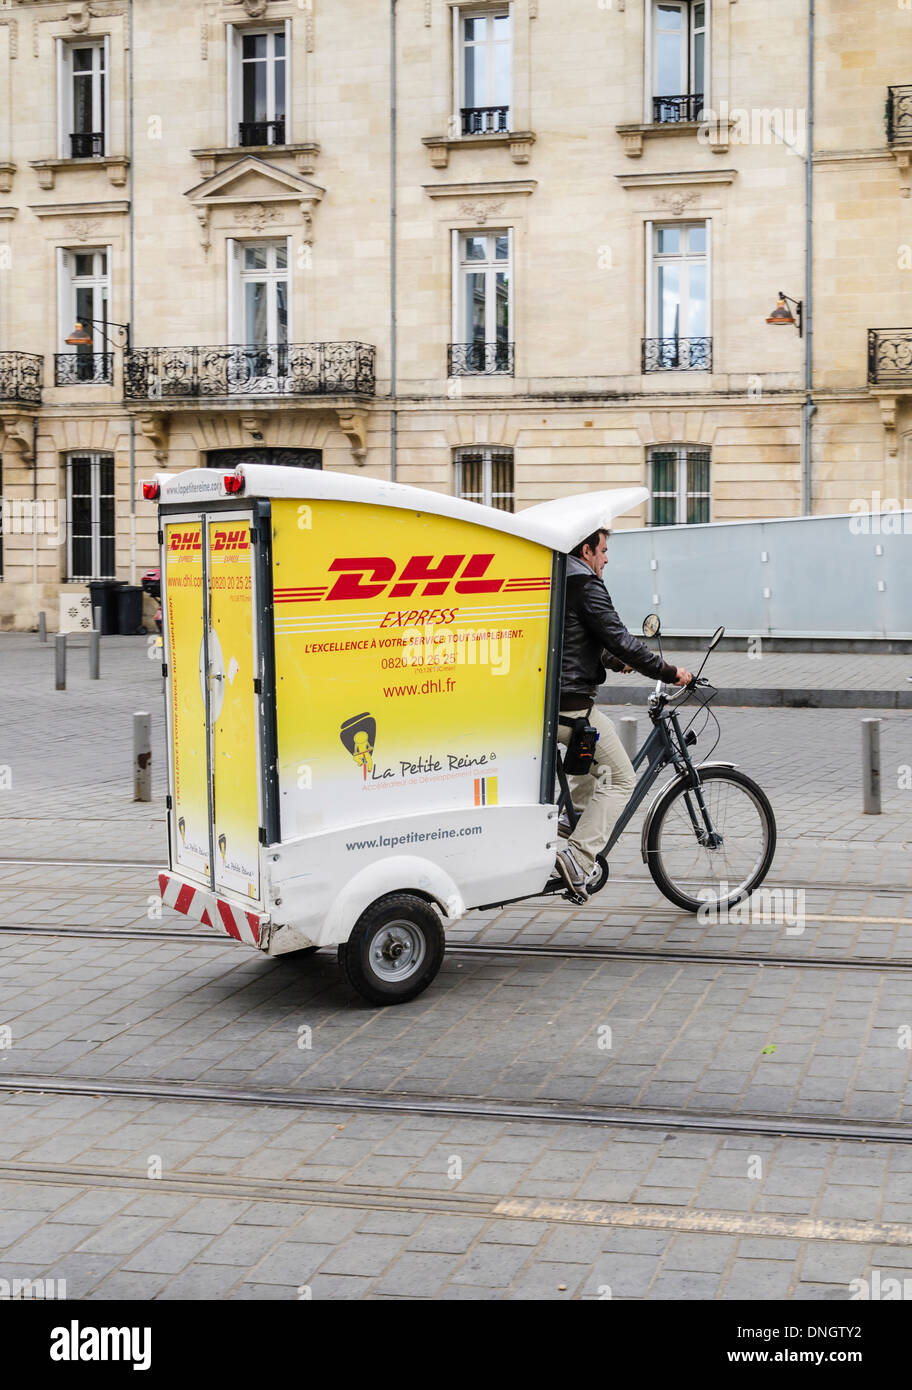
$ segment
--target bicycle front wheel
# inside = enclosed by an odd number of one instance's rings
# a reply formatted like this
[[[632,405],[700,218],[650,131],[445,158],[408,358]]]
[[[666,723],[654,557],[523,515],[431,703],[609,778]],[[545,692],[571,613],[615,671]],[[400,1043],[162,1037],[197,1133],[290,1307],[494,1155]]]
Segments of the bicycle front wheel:
[[[655,883],[664,896],[685,910],[719,912],[742,901],[761,884],[771,866],[776,846],[776,825],[772,808],[763,790],[750,778],[732,767],[697,769],[707,817],[703,813],[693,788],[673,781],[658,802],[648,828],[646,846],[648,867]]]

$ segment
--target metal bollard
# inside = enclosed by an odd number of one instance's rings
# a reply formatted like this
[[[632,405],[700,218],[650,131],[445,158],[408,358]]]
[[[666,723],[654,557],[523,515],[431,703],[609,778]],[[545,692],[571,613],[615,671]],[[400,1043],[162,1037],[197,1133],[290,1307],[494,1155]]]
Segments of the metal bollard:
[[[148,712],[135,712],[133,719],[134,771],[134,801],[151,801],[151,720]]]
[[[93,629],[96,631],[101,632],[102,624],[102,610],[100,606],[93,607]]]
[[[55,635],[55,690],[66,690],[66,633]]]
[[[100,677],[100,634],[96,629],[89,632],[89,678],[97,681]]]
[[[38,631],[39,639],[42,643],[46,643],[47,639],[46,616],[46,612],[42,611],[38,613]]]
[[[881,814],[881,800],[880,730],[882,721],[878,718],[870,718],[862,720],[863,784],[863,814]]]
[[[619,728],[619,735],[621,743],[631,760],[635,757],[637,749],[637,721],[635,717],[625,716],[620,719]]]

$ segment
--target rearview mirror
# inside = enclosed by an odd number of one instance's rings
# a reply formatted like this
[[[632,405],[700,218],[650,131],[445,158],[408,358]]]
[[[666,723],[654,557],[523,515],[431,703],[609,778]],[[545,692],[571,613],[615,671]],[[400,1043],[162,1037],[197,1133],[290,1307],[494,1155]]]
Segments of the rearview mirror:
[[[659,634],[661,625],[659,616],[653,612],[645,617],[642,624],[642,631],[644,636],[650,637],[654,637]],[[722,630],[720,628],[720,635]]]
[[[709,653],[716,647],[723,636],[725,630],[723,626],[721,626],[716,629],[711,639],[708,649]]]

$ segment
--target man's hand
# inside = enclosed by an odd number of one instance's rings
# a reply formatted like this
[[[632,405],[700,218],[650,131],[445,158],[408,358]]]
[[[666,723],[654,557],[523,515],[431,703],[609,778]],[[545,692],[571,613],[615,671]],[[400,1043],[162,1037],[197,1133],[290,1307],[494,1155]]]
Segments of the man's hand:
[[[687,686],[693,679],[692,674],[684,668],[677,668],[677,676],[675,682],[676,686]]]
[[[630,665],[625,665],[621,667],[621,673],[631,673],[633,669]],[[912,676],[908,679],[912,680]]]

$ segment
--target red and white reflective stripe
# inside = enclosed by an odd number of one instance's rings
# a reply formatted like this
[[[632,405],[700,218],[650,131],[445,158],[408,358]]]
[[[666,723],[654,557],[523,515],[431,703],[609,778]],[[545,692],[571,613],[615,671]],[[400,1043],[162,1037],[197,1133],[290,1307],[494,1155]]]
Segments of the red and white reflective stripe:
[[[221,929],[235,939],[259,947],[261,926],[265,919],[262,915],[239,908],[209,891],[161,872],[158,877],[162,902],[178,912],[196,919],[205,925]]]

